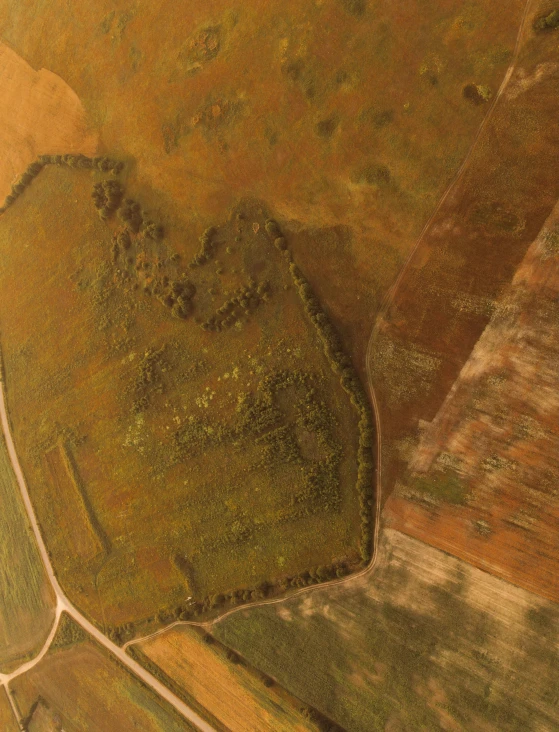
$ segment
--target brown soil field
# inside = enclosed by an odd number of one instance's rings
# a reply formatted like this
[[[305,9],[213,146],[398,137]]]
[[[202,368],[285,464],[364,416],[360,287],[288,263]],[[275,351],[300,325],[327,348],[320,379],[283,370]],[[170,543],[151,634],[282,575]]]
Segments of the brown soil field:
[[[308,722],[294,705],[293,700],[286,700],[276,685],[266,686],[262,678],[258,678],[240,662],[233,663],[226,657],[222,644],[207,643],[202,635],[191,629],[181,626],[138,645],[142,652],[179,686],[185,695],[204,707],[225,729],[234,732],[244,732],[249,729],[253,732],[266,732],[273,729],[279,732],[315,730],[316,726]]]
[[[5,732],[18,732],[18,726],[14,717],[5,689],[1,687],[0,692],[0,728]]]
[[[0,132],[0,202],[9,193],[11,184],[41,153],[80,153],[91,155],[95,153],[97,146],[97,133],[88,128],[85,111],[78,97],[61,77],[43,68],[36,70],[5,43],[0,42],[0,117],[2,121]]]
[[[55,0],[47,5],[36,0],[19,0],[0,7],[0,34],[35,68],[46,68],[62,77],[77,94],[104,148],[120,158],[134,159],[130,179],[137,190],[149,194],[149,205],[167,205],[169,214],[193,220],[201,232],[246,195],[259,197],[300,232],[293,246],[299,263],[338,324],[358,368],[364,371],[365,337],[381,300],[437,202],[462,161],[491,102],[475,104],[463,96],[467,84],[479,84],[488,98],[496,92],[510,60],[525,1],[510,0],[506,12],[495,2],[448,0],[430,4],[413,0],[404,5],[387,0],[352,2],[337,0],[313,3],[256,1],[232,8],[228,0],[194,3],[105,0],[85,4],[79,14],[68,14],[65,1]]]
[[[378,563],[369,575],[349,580],[341,586],[317,588],[304,596],[291,598],[279,605],[244,610],[215,624],[212,634],[297,696],[352,732],[374,732],[382,730],[483,730],[489,732],[554,731],[559,724],[558,698],[559,650],[559,606],[474,567],[468,563],[395,530],[385,529],[380,538]]]
[[[492,112],[459,179],[432,220],[401,279],[387,313],[379,320],[370,348],[370,373],[379,404],[383,438],[383,494],[386,499],[405,467],[408,452],[418,438],[420,425],[433,419],[493,313],[495,301],[511,281],[530,244],[534,241],[559,197],[559,137],[553,123],[559,111],[559,100],[556,93],[559,70],[556,35],[534,32],[532,22],[550,3],[533,3],[530,8],[516,68]]]
[[[422,426],[419,444],[410,455],[408,475],[402,476],[384,511],[386,523],[461,557],[490,572],[555,601],[559,601],[557,538],[559,528],[558,455],[559,382],[557,372],[559,333],[559,207],[556,208],[538,237],[529,249],[509,288],[497,302],[493,316],[435,418]],[[444,492],[451,485],[455,506],[447,505]]]
[[[144,732],[186,732],[194,729],[190,724],[176,713],[123,668],[106,655],[96,644],[86,640],[73,645],[51,651],[31,670],[14,680],[11,685],[19,712],[27,723],[29,732],[52,732],[63,729],[67,732],[91,732],[95,730],[126,732],[140,730]]]

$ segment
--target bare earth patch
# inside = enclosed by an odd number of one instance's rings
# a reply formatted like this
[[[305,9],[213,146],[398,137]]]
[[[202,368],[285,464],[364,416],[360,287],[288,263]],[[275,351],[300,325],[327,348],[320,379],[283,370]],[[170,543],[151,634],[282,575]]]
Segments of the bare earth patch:
[[[2,122],[0,129],[0,201],[9,193],[12,182],[41,154],[63,154],[72,153],[95,154],[97,147],[97,134],[88,128],[85,111],[78,97],[62,78],[46,69],[36,70],[4,43],[0,43],[0,118]]]

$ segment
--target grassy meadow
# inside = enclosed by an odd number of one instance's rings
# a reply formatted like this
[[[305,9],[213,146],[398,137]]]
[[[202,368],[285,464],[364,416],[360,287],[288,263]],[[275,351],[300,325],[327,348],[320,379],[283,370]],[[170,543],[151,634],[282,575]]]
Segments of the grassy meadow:
[[[137,203],[122,201],[117,215],[97,216],[91,196],[105,178],[96,171],[49,164],[3,216],[0,241],[5,260],[0,271],[0,320],[9,407],[18,448],[45,538],[63,587],[75,603],[119,639],[124,625],[156,616],[159,620],[220,606],[227,592],[235,603],[264,596],[274,582],[280,591],[297,582],[318,581],[356,566],[369,542],[371,500],[360,493],[371,490],[371,443],[365,396],[322,311],[289,254],[287,241],[260,202],[246,199],[184,250],[187,232],[178,220],[165,220],[164,239],[157,231],[161,217],[142,209],[143,224],[135,222]]]
[[[4,439],[0,436],[0,504],[2,508],[0,515],[0,671],[9,671],[39,651],[47,636],[54,618],[54,600],[26,514],[15,477],[12,470]]]

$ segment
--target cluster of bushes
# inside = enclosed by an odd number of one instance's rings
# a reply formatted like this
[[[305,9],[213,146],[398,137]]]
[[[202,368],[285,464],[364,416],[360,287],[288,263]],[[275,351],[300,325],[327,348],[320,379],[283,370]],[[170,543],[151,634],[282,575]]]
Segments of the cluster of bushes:
[[[173,462],[178,462],[186,458],[197,454],[212,445],[217,445],[232,437],[232,431],[227,427],[218,423],[209,424],[200,419],[190,415],[184,423],[176,431],[173,436],[173,445],[172,454],[168,457]]]
[[[153,292],[161,303],[170,310],[173,316],[182,319],[188,318],[193,309],[193,301],[196,291],[195,286],[189,281],[182,279],[170,281],[166,275],[155,283]]]
[[[114,180],[106,180],[94,184],[92,192],[92,196],[95,206],[102,220],[108,219],[118,208],[121,202],[123,190],[120,184]]]
[[[257,284],[252,281],[250,285],[239,288],[230,299],[225,302],[214,314],[200,325],[203,330],[220,332],[224,329],[232,326],[241,315],[247,315],[254,311],[268,296],[269,286],[268,282],[264,281]]]
[[[157,241],[162,239],[164,235],[164,230],[162,226],[149,219],[146,219],[139,203],[127,197],[122,203],[118,211],[118,215],[121,220],[132,233],[139,234],[145,239],[151,239]],[[96,184],[105,186],[113,181],[109,181],[102,184]]]
[[[209,227],[202,235],[199,240],[200,244],[200,248],[198,252],[190,263],[189,267],[194,268],[204,264],[211,259],[215,251],[215,244],[214,237],[216,233],[215,227]]]
[[[121,206],[118,211],[119,217],[122,221],[133,233],[138,234],[143,223],[143,217],[140,204],[132,199],[127,198],[123,201]]]
[[[113,234],[112,241],[112,254],[113,262],[118,261],[121,251],[124,253],[130,249],[132,245],[132,240],[129,231],[126,229],[120,229]]]
[[[373,487],[374,465],[372,454],[375,434],[374,420],[369,401],[349,357],[345,353],[338,335],[306,279],[296,264],[292,260],[289,265],[289,271],[303,303],[306,313],[315,326],[329,364],[333,371],[339,376],[341,385],[348,395],[353,406],[359,414],[359,437],[357,491],[359,496],[361,525],[360,553],[363,561],[368,562],[371,557],[373,530]],[[282,238],[280,229],[275,221],[269,220],[266,224],[266,230],[273,241]]]
[[[59,625],[54,638],[50,646],[50,650],[67,647],[83,641],[87,638],[85,631],[64,611],[60,618]]]
[[[109,626],[106,630],[107,637],[116,644],[120,646],[130,640],[134,637],[135,629],[133,623],[128,623],[118,626]]]
[[[146,351],[139,363],[135,374],[127,388],[127,393],[132,397],[132,412],[136,414],[145,411],[148,407],[153,393],[162,391],[161,370],[163,355],[165,348],[164,346],[157,350],[150,348]]]
[[[291,425],[281,425],[256,438],[256,442],[262,449],[263,454],[260,467],[268,469],[277,465],[296,464],[304,464],[296,435]]]
[[[15,201],[25,190],[28,186],[40,172],[44,166],[42,162],[35,161],[29,165],[23,175],[18,179],[16,183],[12,185],[10,194],[5,199],[4,204],[0,209],[0,214],[4,212],[8,207],[12,205]]]
[[[534,30],[539,31],[553,30],[559,28],[559,10],[555,10],[545,16],[540,17],[534,20],[533,26]]]
[[[6,198],[4,204],[0,209],[0,214],[4,213],[7,208],[22,194],[27,187],[41,171],[48,164],[63,165],[74,168],[83,169],[96,169],[103,172],[113,171],[115,173],[119,173],[123,167],[123,163],[106,157],[100,157],[90,158],[81,154],[72,154],[60,155],[40,155],[37,160],[30,164],[22,175],[12,187],[11,192]]]
[[[96,170],[100,172],[109,172],[120,173],[125,165],[121,161],[117,161],[106,156],[90,158],[81,154],[70,154],[60,155],[40,155],[37,161],[43,164],[66,165],[64,166],[80,169]]]
[[[346,562],[338,562],[332,565],[318,566],[300,574],[286,577],[274,583],[264,581],[253,587],[242,588],[227,592],[210,595],[202,600],[193,602],[187,606],[180,605],[171,611],[164,611],[166,618],[175,618],[184,621],[193,620],[213,610],[222,609],[232,606],[274,598],[290,589],[302,588],[349,575],[352,570]]]
[[[147,239],[151,239],[155,241],[158,241],[162,239],[164,235],[164,230],[162,225],[156,223],[150,220],[144,220],[140,232],[143,237]],[[173,256],[178,257],[178,254]]]
[[[258,435],[277,426],[280,422],[281,418],[281,414],[274,402],[273,393],[264,379],[259,385],[257,394],[253,394],[249,392],[239,394],[236,410],[236,428],[239,435]]]
[[[308,374],[297,370],[283,370],[267,376],[259,383],[257,395],[245,394],[240,396],[236,411],[236,437],[251,436],[262,449],[263,455],[260,465],[261,469],[268,469],[280,464],[298,464],[302,465],[304,487],[293,499],[292,505],[282,519],[306,517],[319,510],[332,511],[338,509],[341,501],[338,470],[342,450],[336,442],[332,431],[333,419],[331,412],[314,387]],[[319,460],[308,460],[303,457],[293,425],[285,425],[275,402],[275,393],[289,387],[303,390],[303,395],[295,403],[297,414],[296,422],[297,426],[315,435],[319,447],[323,453]]]

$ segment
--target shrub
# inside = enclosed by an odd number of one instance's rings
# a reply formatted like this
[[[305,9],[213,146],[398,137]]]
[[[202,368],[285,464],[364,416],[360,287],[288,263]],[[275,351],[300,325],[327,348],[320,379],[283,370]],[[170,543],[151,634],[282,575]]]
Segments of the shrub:
[[[281,232],[277,223],[273,219],[268,219],[265,224],[265,228],[270,237],[274,239],[281,237]]]
[[[213,256],[214,250],[214,243],[213,238],[216,232],[215,227],[209,227],[201,236],[199,240],[200,244],[200,248],[198,254],[194,256],[189,266],[192,268],[205,264]]]
[[[163,227],[159,225],[152,221],[147,221],[143,223],[142,233],[143,237],[155,240],[161,240],[164,234]]]
[[[118,211],[119,218],[124,222],[133,233],[138,233],[143,222],[143,218],[140,205],[135,201],[131,199],[125,199]]]
[[[119,182],[109,180],[97,183],[93,186],[92,197],[96,208],[102,218],[109,218],[118,207],[121,201],[123,192]]]
[[[559,10],[555,10],[545,16],[542,16],[534,20],[533,26],[534,30],[539,31],[553,30],[559,28]]]

